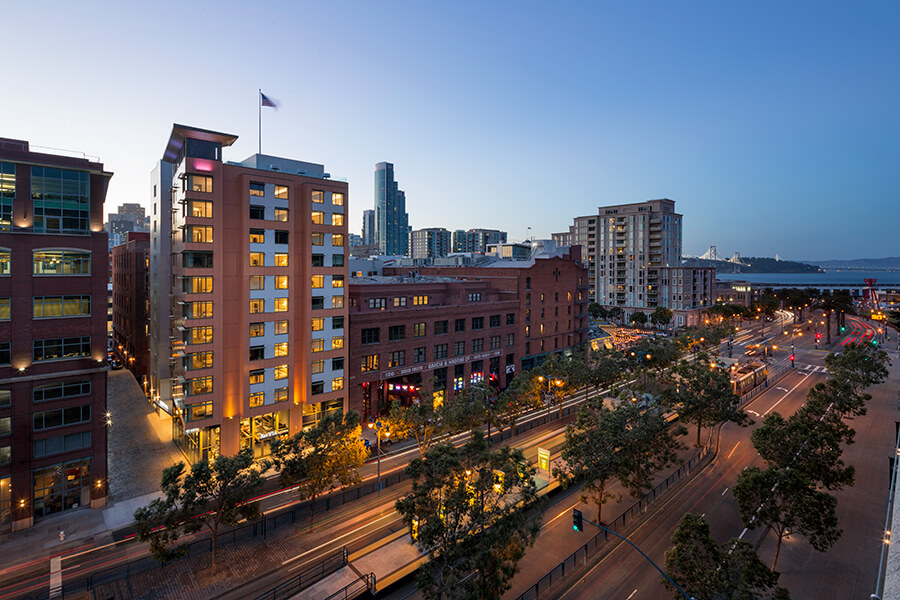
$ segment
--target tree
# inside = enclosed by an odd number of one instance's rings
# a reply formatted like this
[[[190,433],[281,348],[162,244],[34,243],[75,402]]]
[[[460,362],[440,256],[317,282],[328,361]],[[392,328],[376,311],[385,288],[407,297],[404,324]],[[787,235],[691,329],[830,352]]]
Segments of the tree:
[[[649,316],[651,323],[657,326],[667,326],[671,321],[673,315],[673,311],[663,306],[658,306]]]
[[[433,447],[423,457],[413,460],[406,469],[414,483],[411,493],[397,501],[396,506],[420,548],[429,553],[429,562],[419,569],[417,580],[425,599],[444,600],[471,598],[499,599],[510,586],[510,580],[518,570],[517,564],[539,533],[542,501],[538,498],[534,478],[535,471],[520,450],[507,447],[492,451],[480,431],[474,430],[470,441],[459,449],[447,443]]]
[[[617,306],[612,306],[606,310],[609,318],[614,319],[620,319],[623,313],[622,307]]]
[[[567,485],[577,479],[585,482],[586,497],[590,497],[598,507],[597,521],[601,523],[602,505],[617,496],[609,492],[609,484],[616,478],[634,497],[650,489],[654,473],[677,461],[677,450],[683,447],[675,438],[685,432],[681,426],[670,427],[657,410],[640,410],[636,403],[626,400],[612,409],[601,399],[594,398],[582,405],[574,424],[567,427],[562,457],[566,463],[564,467],[554,469],[554,474]]]
[[[414,438],[421,457],[434,443],[436,438],[445,433],[446,429],[441,409],[435,409],[433,402],[415,402],[405,407],[399,402],[393,402],[387,417],[381,419],[383,427],[387,429],[395,439]]]
[[[764,525],[776,535],[777,543],[771,569],[774,573],[783,539],[789,533],[804,535],[813,548],[823,552],[832,546],[842,533],[837,526],[836,498],[828,493],[817,490],[813,482],[798,469],[785,469],[770,467],[764,470],[757,467],[747,467],[741,473],[732,491],[738,505],[741,518],[745,526],[751,530]]]
[[[134,512],[138,539],[142,541],[150,540],[150,552],[162,562],[184,555],[188,547],[171,548],[182,533],[189,534],[207,528],[211,539],[211,566],[214,574],[216,570],[217,541],[221,526],[232,526],[244,520],[254,520],[260,516],[259,503],[248,501],[261,491],[264,481],[261,474],[267,464],[254,462],[249,447],[232,457],[219,455],[212,464],[206,461],[199,461],[191,466],[190,472],[185,473],[185,464],[181,462],[165,469],[162,475],[161,489],[165,496]]]
[[[786,588],[776,587],[778,576],[768,569],[758,556],[752,545],[746,541],[734,538],[723,546],[719,546],[710,534],[709,525],[701,515],[685,514],[671,539],[672,547],[665,553],[665,571],[685,592],[696,598],[706,600],[749,600],[769,598],[776,600],[789,600],[790,596]],[[663,581],[678,600],[684,597],[667,582]]]
[[[697,426],[697,446],[701,447],[701,431],[703,427],[710,427],[724,421],[730,421],[742,426],[753,423],[740,406],[740,398],[732,392],[731,382],[727,371],[709,365],[709,357],[701,353],[697,359],[691,362],[683,361],[674,369],[677,382],[675,386],[664,391],[662,397],[665,402],[677,410],[681,420]]]
[[[630,321],[634,324],[641,326],[643,326],[647,323],[648,319],[647,315],[641,311],[636,311],[631,314]]]
[[[850,384],[857,393],[870,386],[881,383],[888,377],[887,365],[888,359],[886,352],[868,344],[861,344],[851,343],[843,347],[843,352],[838,355],[831,353],[825,357],[825,363],[833,378],[845,381]]]
[[[288,438],[275,440],[272,444],[272,453],[276,467],[281,471],[281,482],[285,485],[297,485],[300,497],[312,499],[310,521],[314,520],[316,497],[337,487],[349,485],[360,481],[357,469],[364,463],[368,453],[362,440],[359,414],[351,410],[346,416],[336,411],[324,416],[314,425]]]
[[[590,302],[588,306],[588,312],[591,317],[595,320],[608,317],[607,312],[600,304],[594,302]]]

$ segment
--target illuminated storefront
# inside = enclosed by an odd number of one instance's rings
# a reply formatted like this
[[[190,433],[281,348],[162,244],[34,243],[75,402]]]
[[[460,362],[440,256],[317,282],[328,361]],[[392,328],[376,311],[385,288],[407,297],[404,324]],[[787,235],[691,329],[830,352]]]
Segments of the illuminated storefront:
[[[272,440],[278,437],[286,436],[289,432],[289,410],[284,410],[253,417],[241,419],[240,432],[240,449],[252,448],[254,458],[260,458],[271,454],[270,444]]]

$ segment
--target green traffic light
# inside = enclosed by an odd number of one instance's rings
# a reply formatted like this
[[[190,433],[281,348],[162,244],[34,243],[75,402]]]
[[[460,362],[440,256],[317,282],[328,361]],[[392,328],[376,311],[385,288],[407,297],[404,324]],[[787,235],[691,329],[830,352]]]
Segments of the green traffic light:
[[[573,509],[573,530],[581,532],[583,529],[583,517],[582,512],[576,509]]]

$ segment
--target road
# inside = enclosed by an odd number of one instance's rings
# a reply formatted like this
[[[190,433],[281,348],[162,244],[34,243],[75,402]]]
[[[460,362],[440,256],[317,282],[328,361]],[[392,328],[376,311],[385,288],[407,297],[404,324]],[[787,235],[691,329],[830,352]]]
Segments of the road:
[[[784,542],[779,560],[780,584],[787,587],[794,598],[840,599],[867,597],[874,585],[887,495],[888,471],[886,458],[890,456],[894,432],[893,422],[897,419],[897,369],[895,365],[887,382],[868,391],[873,395],[867,415],[854,420],[852,425],[857,431],[856,442],[845,450],[844,460],[857,468],[856,485],[838,492],[838,519],[845,533],[827,553],[815,552],[803,537],[793,536]],[[684,489],[668,500],[631,535],[630,539],[661,566],[672,534],[684,513],[703,514],[710,523],[712,533],[720,543],[740,535],[744,529],[730,488],[742,468],[751,465],[764,465],[748,439],[754,427],[759,425],[762,416],[774,410],[788,416],[801,406],[810,387],[826,378],[823,359],[826,352],[812,348],[814,337],[795,339],[797,368],[777,385],[751,402],[747,409],[758,423],[753,427],[741,428],[729,423],[722,428],[719,456]],[[648,600],[671,596],[660,584],[661,575],[626,545],[621,544],[580,579],[575,581],[558,596],[570,599],[599,599]],[[763,529],[746,532],[745,538],[758,546],[761,559],[768,564],[774,555],[774,536],[767,536]],[[865,323],[861,322],[848,337],[865,336]]]

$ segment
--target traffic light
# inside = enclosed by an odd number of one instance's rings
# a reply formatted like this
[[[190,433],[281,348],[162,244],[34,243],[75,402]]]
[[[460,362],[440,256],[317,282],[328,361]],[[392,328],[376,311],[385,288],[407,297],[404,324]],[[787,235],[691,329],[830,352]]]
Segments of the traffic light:
[[[821,335],[823,334],[817,332],[816,335],[816,339],[817,341],[821,339]]]
[[[577,509],[573,509],[573,529],[580,532],[583,531],[583,517],[581,511]]]

